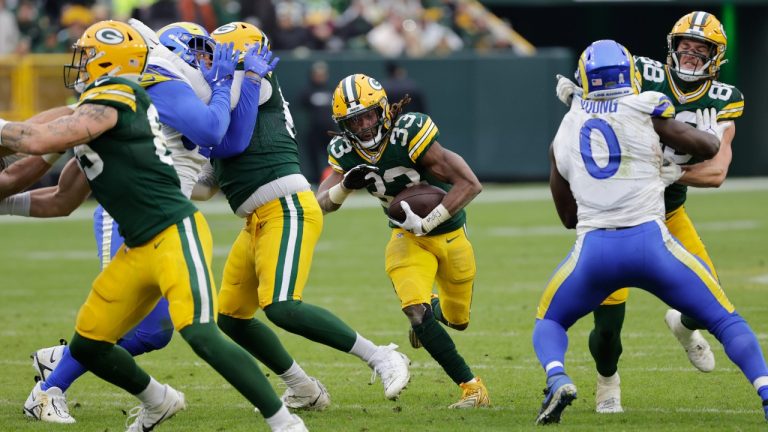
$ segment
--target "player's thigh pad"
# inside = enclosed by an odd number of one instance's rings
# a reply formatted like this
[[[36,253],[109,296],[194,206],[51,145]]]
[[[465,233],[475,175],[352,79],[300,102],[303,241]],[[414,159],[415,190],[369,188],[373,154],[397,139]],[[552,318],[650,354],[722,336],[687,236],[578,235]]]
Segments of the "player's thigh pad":
[[[465,229],[463,227],[449,233],[428,237],[423,237],[426,247],[434,252],[438,259],[438,267],[436,279],[442,312],[448,322],[459,325],[468,323],[474,283],[476,272],[476,263],[473,248],[466,235]]]
[[[196,212],[193,216],[188,217],[163,231],[149,244],[142,246],[142,248],[153,248],[155,277],[162,293],[169,300],[169,309],[174,326],[178,331],[193,323],[205,324],[215,321],[217,309],[216,289],[211,270],[212,238],[208,224],[200,212]],[[153,245],[159,245],[156,250]]]
[[[716,279],[718,278],[714,265],[703,243],[686,211],[684,206],[680,206],[679,208],[666,214],[666,219],[665,223],[671,234],[692,254],[705,263],[709,270]]]
[[[259,307],[259,280],[255,271],[254,256],[254,230],[258,230],[258,221],[254,212],[247,217],[245,228],[239,234],[231,248],[225,264],[219,299],[219,313],[238,319],[252,319]]]
[[[419,241],[426,237],[418,237],[401,229],[393,229],[392,234],[385,253],[385,267],[400,300],[402,308],[418,304],[429,303],[438,267],[438,259],[432,252],[422,246]]]
[[[289,300],[300,300],[309,275],[314,251],[323,227],[323,218],[321,209],[312,191],[305,191],[271,201],[255,211],[258,222],[258,229],[254,230],[254,241],[255,267],[259,282],[259,305],[262,309],[273,303]]]

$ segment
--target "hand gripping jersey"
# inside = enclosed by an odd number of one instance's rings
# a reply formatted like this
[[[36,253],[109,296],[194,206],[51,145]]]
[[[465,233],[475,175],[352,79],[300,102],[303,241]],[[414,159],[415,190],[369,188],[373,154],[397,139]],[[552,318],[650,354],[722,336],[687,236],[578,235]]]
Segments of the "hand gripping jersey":
[[[394,123],[393,129],[388,139],[382,143],[378,159],[374,160],[373,155],[363,153],[341,136],[333,138],[328,147],[329,164],[336,172],[343,173],[360,164],[373,164],[379,168],[379,173],[369,173],[376,181],[367,187],[368,192],[379,199],[386,215],[389,204],[398,193],[410,186],[424,182],[448,191],[451,185],[438,180],[417,163],[420,158],[438,138],[440,131],[428,115],[413,112],[400,115]],[[464,225],[466,217],[463,209],[428,234],[435,235],[452,231]],[[390,223],[390,228],[395,226]]]
[[[578,218],[577,233],[581,234],[594,229],[632,227],[651,220],[663,218],[664,212],[662,193],[664,186],[660,178],[662,151],[658,136],[654,130],[651,117],[674,117],[674,110],[668,97],[657,92],[644,92],[640,94],[607,100],[586,100],[574,96],[570,110],[563,119],[553,142],[554,154],[559,172],[569,183],[578,205]]]
[[[646,57],[635,57],[636,68],[642,79],[642,91],[658,91],[669,97],[675,108],[677,120],[687,122],[695,127],[696,123],[695,113],[697,109],[715,107],[718,111],[717,118],[719,122],[734,120],[742,116],[744,105],[744,98],[740,91],[733,86],[725,84],[715,80],[701,80],[701,85],[694,90],[686,93],[682,90],[669,67]],[[665,189],[665,202],[666,212],[671,212],[684,204],[687,194],[687,186],[674,183]],[[702,161],[687,154],[678,153],[673,149],[665,146],[664,151],[665,158],[680,165],[693,164]]]
[[[217,182],[224,193],[233,211],[237,211],[241,204],[255,191],[260,187],[279,178],[294,174],[300,174],[300,169],[295,128],[288,104],[284,99],[275,74],[271,73],[262,79],[262,86],[269,82],[273,90],[268,100],[258,107],[258,119],[248,147],[239,155],[224,159],[213,159],[212,161]]]
[[[118,110],[118,119],[116,125],[89,143],[75,146],[75,156],[88,181],[96,199],[118,223],[127,246],[135,247],[148,241],[165,228],[180,221],[197,210],[181,192],[179,178],[174,169],[170,151],[166,147],[160,128],[157,111],[151,103],[147,94],[138,84],[118,77],[99,78],[86,89],[80,97],[79,104],[94,104],[107,105]]]

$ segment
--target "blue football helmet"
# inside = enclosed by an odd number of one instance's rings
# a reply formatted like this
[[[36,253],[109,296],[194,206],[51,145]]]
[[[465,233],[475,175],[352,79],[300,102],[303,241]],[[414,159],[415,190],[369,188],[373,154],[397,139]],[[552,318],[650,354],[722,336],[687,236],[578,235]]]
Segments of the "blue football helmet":
[[[576,73],[576,80],[583,90],[583,97],[587,99],[609,99],[639,93],[639,87],[632,55],[624,46],[612,40],[600,40],[591,44],[581,55]]]
[[[202,60],[211,60],[216,43],[205,29],[197,24],[186,22],[178,22],[167,25],[157,32],[161,44],[177,55],[188,64],[196,68],[198,67],[198,62]]]

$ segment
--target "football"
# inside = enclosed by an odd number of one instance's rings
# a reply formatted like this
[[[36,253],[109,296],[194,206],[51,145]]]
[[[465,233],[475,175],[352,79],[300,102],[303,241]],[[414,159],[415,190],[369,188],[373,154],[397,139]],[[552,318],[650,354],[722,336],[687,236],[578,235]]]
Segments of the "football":
[[[405,221],[405,213],[402,208],[400,202],[404,200],[408,203],[412,211],[421,217],[427,216],[442,200],[446,193],[445,191],[435,186],[426,183],[422,183],[405,189],[398,194],[390,204],[388,210],[389,217],[399,222]]]

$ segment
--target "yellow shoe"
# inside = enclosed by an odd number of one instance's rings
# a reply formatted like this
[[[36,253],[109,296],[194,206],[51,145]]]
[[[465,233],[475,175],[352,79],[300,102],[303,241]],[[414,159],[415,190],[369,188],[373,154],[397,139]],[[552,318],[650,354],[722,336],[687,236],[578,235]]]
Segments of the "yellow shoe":
[[[488,394],[488,392],[484,384],[479,377],[476,377],[476,383],[464,383],[460,384],[462,391],[462,396],[459,401],[449,406],[449,408],[454,409],[489,407],[491,403]]]

